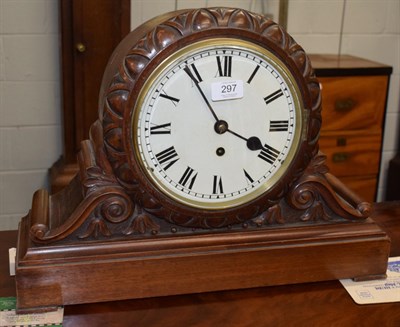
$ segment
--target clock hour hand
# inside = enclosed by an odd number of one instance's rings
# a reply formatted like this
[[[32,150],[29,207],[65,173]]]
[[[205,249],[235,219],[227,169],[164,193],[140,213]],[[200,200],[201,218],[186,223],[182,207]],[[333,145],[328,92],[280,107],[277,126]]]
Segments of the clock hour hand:
[[[218,123],[219,119],[209,102],[203,91],[200,86],[199,83],[198,79],[195,77],[188,66],[185,66],[183,70],[184,70],[191,79],[197,88],[206,104],[208,108],[212,114],[214,118]]]
[[[259,150],[263,149],[263,146],[259,138],[255,136],[253,136],[248,139],[247,140],[246,144],[248,148],[249,149],[253,151]]]
[[[259,138],[255,136],[251,136],[250,138],[246,138],[239,134],[233,131],[228,128],[227,131],[228,132],[246,141],[247,148],[252,151],[255,151],[263,149],[263,146]]]

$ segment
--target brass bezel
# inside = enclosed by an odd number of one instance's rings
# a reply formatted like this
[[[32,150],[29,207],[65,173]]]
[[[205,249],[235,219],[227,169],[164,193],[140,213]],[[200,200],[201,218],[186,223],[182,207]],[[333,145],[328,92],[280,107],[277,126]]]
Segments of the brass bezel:
[[[274,187],[286,173],[293,160],[297,155],[300,145],[306,136],[305,129],[307,119],[301,98],[301,93],[296,81],[287,66],[275,55],[267,49],[259,45],[249,41],[224,37],[212,38],[214,39],[201,40],[186,46],[173,53],[162,61],[154,70],[147,79],[140,91],[135,102],[131,125],[133,133],[132,134],[135,158],[147,178],[155,188],[159,190],[165,195],[172,200],[196,209],[209,210],[219,210],[235,208],[245,204],[263,195]],[[283,163],[275,174],[254,191],[241,197],[221,202],[205,202],[193,200],[181,196],[176,192],[172,192],[161,183],[154,173],[146,169],[146,165],[142,160],[138,146],[137,137],[139,114],[145,98],[155,81],[159,78],[161,74],[179,61],[190,56],[206,47],[208,48],[213,46],[218,47],[226,46],[239,49],[243,48],[265,60],[277,70],[285,81],[293,98],[295,110],[295,134],[292,141],[292,145]]]

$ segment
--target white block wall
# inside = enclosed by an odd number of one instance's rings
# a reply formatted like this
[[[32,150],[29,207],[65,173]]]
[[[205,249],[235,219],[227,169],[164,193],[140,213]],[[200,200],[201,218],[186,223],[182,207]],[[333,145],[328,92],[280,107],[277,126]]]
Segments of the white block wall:
[[[288,31],[305,49],[309,53],[339,53],[340,42],[341,40],[341,53],[358,56],[392,66],[393,70],[391,77],[386,118],[383,149],[378,191],[378,201],[383,200],[385,195],[386,176],[389,160],[395,156],[400,136],[400,16],[400,0],[322,0],[318,1],[312,0],[289,0],[289,18]],[[340,38],[343,8],[344,8],[343,37]]]
[[[0,0],[0,230],[15,229],[20,218],[29,210],[33,193],[36,189],[48,186],[48,170],[62,153],[62,136],[60,98],[59,44],[58,25],[58,0]],[[394,66],[394,71],[391,80],[383,156],[382,173],[379,190],[381,199],[384,188],[384,178],[388,161],[394,156],[396,148],[396,138],[400,117],[399,111],[400,65],[400,0],[347,0],[345,9],[344,34],[342,41],[342,53],[357,55]],[[288,32],[310,53],[338,53],[340,41],[340,31],[344,0],[289,0]],[[260,12],[263,10],[274,15],[275,20],[278,14],[278,0],[131,0],[131,23],[133,27],[158,14],[176,9],[206,6],[234,6]]]
[[[48,168],[58,159],[62,152],[61,131],[59,52],[58,45],[58,1],[52,0],[0,0],[0,230],[15,229],[20,218],[27,213],[30,208],[33,191],[48,186]]]

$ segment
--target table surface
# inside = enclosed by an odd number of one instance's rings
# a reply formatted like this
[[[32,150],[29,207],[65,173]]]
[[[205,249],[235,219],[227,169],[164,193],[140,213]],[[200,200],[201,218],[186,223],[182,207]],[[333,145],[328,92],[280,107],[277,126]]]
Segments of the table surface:
[[[172,326],[176,327],[197,326],[241,326],[324,326],[400,326],[400,303],[361,305],[356,305],[338,280],[322,282],[218,292],[111,302],[66,306],[64,310],[64,326],[161,326],[165,327]],[[400,202],[375,203],[372,217],[391,238],[391,256],[400,256]],[[8,267],[8,248],[16,246],[17,238],[17,231],[2,231],[0,235],[0,297],[15,296],[15,289],[14,278],[9,276]]]

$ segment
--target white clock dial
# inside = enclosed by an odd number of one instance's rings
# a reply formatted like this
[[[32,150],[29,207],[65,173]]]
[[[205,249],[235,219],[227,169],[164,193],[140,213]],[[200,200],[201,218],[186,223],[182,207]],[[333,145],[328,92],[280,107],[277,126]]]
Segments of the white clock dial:
[[[216,209],[236,206],[257,197],[275,184],[285,171],[297,148],[302,126],[297,90],[279,60],[264,49],[246,42],[227,39],[218,39],[211,42],[199,42],[179,51],[160,65],[150,77],[140,96],[133,122],[135,145],[144,169],[149,177],[164,193],[185,204],[206,209]]]

